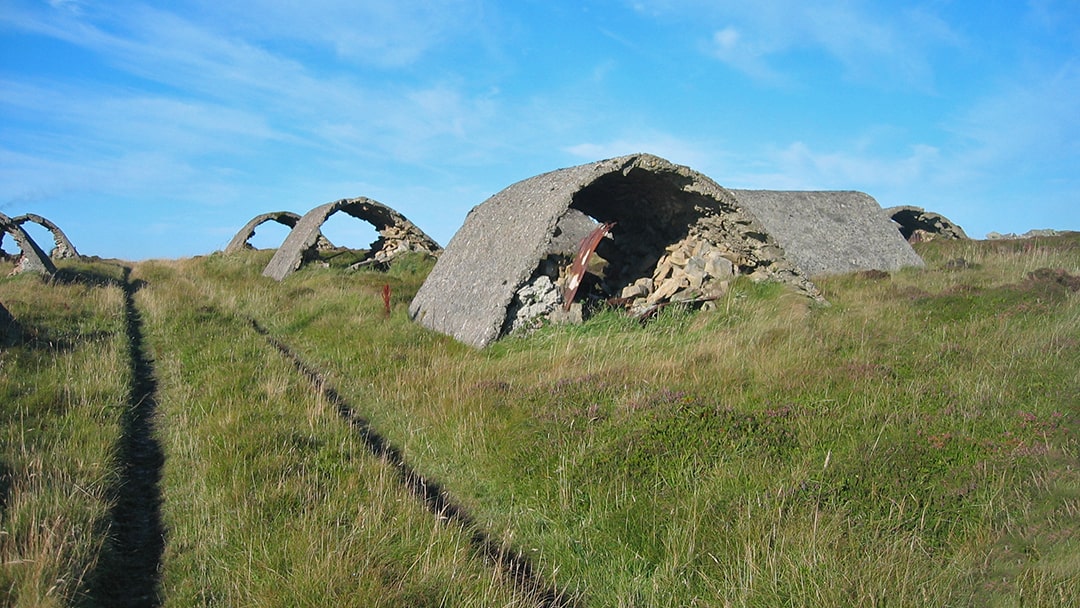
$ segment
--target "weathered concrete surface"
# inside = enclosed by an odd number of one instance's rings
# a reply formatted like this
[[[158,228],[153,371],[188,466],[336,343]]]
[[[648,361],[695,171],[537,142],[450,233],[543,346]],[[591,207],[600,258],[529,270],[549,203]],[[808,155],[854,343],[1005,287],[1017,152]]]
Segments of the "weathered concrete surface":
[[[306,255],[315,249],[320,235],[320,228],[332,214],[341,211],[373,225],[380,236],[370,247],[369,259],[379,262],[387,262],[400,253],[411,251],[421,251],[435,255],[443,250],[439,245],[400,213],[374,200],[361,197],[352,199],[344,199],[324,204],[312,209],[299,220],[264,270],[263,275],[280,281],[300,267]]]
[[[4,233],[11,235],[20,249],[21,254],[15,268],[12,273],[33,272],[43,274],[53,274],[56,270],[55,266],[51,260],[40,248],[18,223],[14,222],[10,217],[0,213],[0,229]]]
[[[54,248],[51,252],[50,257],[55,260],[64,259],[78,259],[80,256],[76,249],[69,239],[57,225],[49,220],[37,214],[28,213],[12,218],[12,221],[20,226],[28,221],[39,224],[49,230],[52,235],[54,242]]]
[[[237,252],[249,247],[248,242],[255,233],[256,228],[265,222],[272,221],[282,224],[292,229],[301,218],[299,214],[289,211],[279,211],[277,212],[270,212],[261,214],[253,218],[236,233],[224,250],[225,254]]]
[[[924,262],[904,239],[875,200],[867,194],[851,191],[796,191],[730,190],[737,201],[760,221],[768,232],[779,242],[790,259],[809,276],[844,273],[872,269],[890,271],[909,266],[923,266]]]
[[[233,253],[251,247],[248,241],[254,236],[257,227],[264,223],[271,221],[276,222],[293,229],[301,218],[299,214],[289,211],[278,211],[261,214],[253,218],[240,230],[234,236],[226,247],[224,253]],[[317,249],[329,249],[333,247],[332,243],[320,232],[316,239],[315,245]]]
[[[969,239],[961,227],[942,215],[928,211],[916,206],[895,206],[885,209],[886,215],[896,223],[903,237],[910,242],[919,242],[937,238],[952,239]]]
[[[551,304],[536,291],[550,292],[551,273],[544,269],[553,253],[573,252],[582,235],[599,222],[617,223],[597,251],[609,262],[604,280],[615,295],[645,278],[662,275],[668,262],[689,239],[711,248],[711,253],[724,258],[735,273],[787,282],[811,295],[818,295],[816,288],[784,257],[780,246],[732,194],[702,174],[649,154],[636,154],[545,173],[511,185],[472,210],[411,303],[410,314],[420,324],[480,348],[507,332],[514,319],[508,319],[510,307]]]

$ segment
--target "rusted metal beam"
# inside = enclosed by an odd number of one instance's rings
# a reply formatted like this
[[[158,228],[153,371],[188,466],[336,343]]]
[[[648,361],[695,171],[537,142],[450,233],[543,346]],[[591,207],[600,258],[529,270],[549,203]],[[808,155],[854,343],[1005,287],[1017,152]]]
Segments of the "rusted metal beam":
[[[563,296],[563,308],[565,312],[569,310],[578,289],[584,277],[589,259],[602,239],[609,233],[616,224],[615,222],[609,222],[598,226],[593,230],[582,240],[570,270]]]

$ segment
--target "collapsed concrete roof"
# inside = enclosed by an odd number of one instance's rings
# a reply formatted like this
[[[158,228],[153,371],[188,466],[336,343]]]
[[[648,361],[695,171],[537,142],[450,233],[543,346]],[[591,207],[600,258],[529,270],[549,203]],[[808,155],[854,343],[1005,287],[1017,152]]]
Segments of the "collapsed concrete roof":
[[[0,237],[4,233],[10,234],[20,249],[21,254],[14,270],[13,274],[25,272],[34,272],[42,274],[50,274],[55,273],[56,267],[50,259],[24,230],[20,224],[15,222],[12,218],[0,213]]]
[[[51,258],[55,260],[72,258],[77,259],[80,257],[74,246],[68,238],[56,224],[49,220],[37,214],[28,213],[12,218],[12,222],[21,225],[28,221],[38,224],[49,230],[52,235],[54,242],[54,248],[51,253]]]
[[[544,268],[551,257],[572,255],[583,235],[602,223],[615,222],[602,244],[608,251],[601,254],[607,263],[604,280],[609,293],[625,297],[628,292],[657,303],[656,295],[675,296],[667,291],[691,289],[698,282],[697,295],[709,296],[709,290],[726,288],[725,278],[741,274],[786,282],[811,295],[819,296],[816,288],[784,254],[781,244],[738,198],[701,173],[648,154],[636,154],[545,173],[511,185],[471,211],[411,303],[410,314],[418,323],[480,348],[512,329],[512,308],[524,305],[526,288],[550,291],[550,276],[558,282],[559,273]],[[672,267],[681,264],[680,273],[692,267],[700,270],[684,279]]]
[[[969,239],[961,227],[942,215],[916,206],[895,206],[885,209],[885,214],[895,222],[904,238],[910,242],[918,242],[936,238],[953,239]]]
[[[254,235],[257,227],[269,221],[273,221],[293,229],[301,218],[299,214],[289,211],[278,211],[260,214],[252,219],[237,232],[226,247],[224,253],[233,253],[251,247],[248,242]],[[328,249],[334,247],[320,232],[316,240],[316,249]]]
[[[731,190],[737,200],[762,222],[768,232],[780,242],[785,252],[793,262],[809,275],[840,274],[863,270],[893,271],[906,266],[923,266],[924,262],[897,231],[877,202],[866,193],[851,191],[797,191]]]
[[[299,220],[264,270],[263,275],[280,281],[299,268],[305,257],[316,249],[321,227],[330,216],[339,211],[372,224],[380,236],[370,247],[369,259],[378,262],[387,262],[397,255],[410,251],[420,251],[435,255],[443,249],[432,239],[400,213],[374,200],[361,198],[343,199],[321,205],[310,210]]]

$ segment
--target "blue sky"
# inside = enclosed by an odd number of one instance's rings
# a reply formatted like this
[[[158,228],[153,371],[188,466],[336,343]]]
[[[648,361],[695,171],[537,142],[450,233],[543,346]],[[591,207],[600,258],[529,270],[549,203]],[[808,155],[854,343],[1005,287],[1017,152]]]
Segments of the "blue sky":
[[[219,250],[250,217],[272,210],[303,211],[338,198],[367,196],[399,210],[445,246],[473,206],[512,183],[545,171],[635,152],[649,152],[694,168],[730,188],[863,190],[886,206],[912,204],[943,213],[975,236],[1040,228],[1080,229],[1080,5],[1075,0],[875,2],[854,0],[718,2],[714,0],[557,0],[501,2],[482,0],[230,0],[147,2],[76,0],[5,0],[0,8],[0,211],[8,215],[35,212],[59,224],[83,253],[134,260],[203,254]],[[326,230],[338,244],[365,247],[375,234],[365,222],[335,215]],[[257,246],[275,246],[285,235],[268,228],[255,237]]]

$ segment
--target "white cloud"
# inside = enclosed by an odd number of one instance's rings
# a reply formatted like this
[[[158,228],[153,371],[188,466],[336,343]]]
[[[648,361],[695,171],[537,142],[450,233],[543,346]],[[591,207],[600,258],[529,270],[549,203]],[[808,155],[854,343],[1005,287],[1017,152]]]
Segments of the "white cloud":
[[[82,12],[82,2],[79,0],[48,0],[48,4],[55,9],[67,11],[78,14]]]
[[[478,0],[396,0],[392,2],[366,0],[308,0],[302,3],[291,0],[240,0],[229,2],[211,0],[203,3],[203,10],[221,23],[230,23],[231,30],[253,40],[294,40],[331,49],[339,55],[354,63],[385,68],[396,68],[412,64],[441,47],[478,37],[477,32],[492,9]]]
[[[740,36],[738,30],[732,26],[728,26],[714,33],[713,40],[719,50],[726,51],[731,51],[739,41]]]
[[[209,131],[215,121],[223,134],[240,134],[327,148],[343,145],[354,151],[362,147],[365,153],[415,161],[443,152],[432,147],[436,142],[468,139],[493,126],[496,96],[487,91],[472,94],[460,81],[438,74],[439,81],[407,84],[358,73],[345,64],[308,65],[236,36],[229,36],[172,13],[142,7],[114,15],[110,28],[85,20],[47,20],[20,15],[19,26],[85,47],[127,72],[165,85],[177,93],[164,93],[152,99],[138,99],[121,91],[112,91],[116,98],[100,103],[85,103],[86,96],[102,97],[95,84],[85,91],[66,90],[63,97],[82,100],[88,111],[77,117],[89,123],[105,125],[112,118],[117,135],[128,132],[127,120],[109,106],[129,106],[135,118],[157,111],[157,120],[147,119],[151,132],[161,132],[174,125],[178,138],[195,122],[196,132]],[[390,20],[409,17],[408,10],[366,8]]]
[[[706,54],[721,61],[759,81],[777,85],[785,84],[786,79],[768,64],[767,58],[774,50],[767,48],[763,48],[760,42],[743,36],[739,29],[730,25],[713,33],[710,41],[704,45]]]
[[[963,166],[977,174],[991,174],[1007,168],[1013,171],[1020,169],[1038,170],[1040,165],[1045,169],[1059,165],[1063,168],[1076,167],[1080,157],[1080,62],[1068,61],[1057,69],[1046,73],[1027,74],[977,101],[949,126],[959,138],[960,159]]]
[[[796,0],[761,0],[751,3],[719,3],[702,0],[657,0],[652,2],[638,1],[631,5],[639,12],[675,20],[690,15],[696,24],[725,24],[711,30],[703,47],[705,53],[756,79],[774,84],[785,84],[794,76],[780,67],[790,56],[809,51],[825,53],[841,66],[845,77],[889,87],[909,86],[927,90],[934,88],[930,56],[935,49],[959,45],[959,38],[943,21],[924,11],[884,8],[860,1],[830,0],[809,3]]]
[[[825,151],[815,150],[803,142],[794,142],[784,148],[773,152],[771,159],[779,173],[769,178],[785,182],[784,188],[830,189],[849,189],[857,187],[871,189],[893,189],[926,179],[940,160],[940,151],[935,147],[923,144],[912,145],[904,154],[893,155],[862,149],[849,147],[842,150]]]

